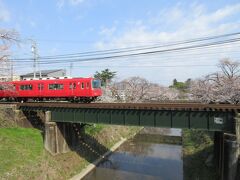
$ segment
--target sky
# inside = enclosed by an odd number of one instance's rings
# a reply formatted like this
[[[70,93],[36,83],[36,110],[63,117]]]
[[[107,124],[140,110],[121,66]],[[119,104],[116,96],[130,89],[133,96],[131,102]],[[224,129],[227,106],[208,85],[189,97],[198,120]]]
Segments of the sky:
[[[13,29],[17,31],[21,40],[19,44],[11,48],[11,58],[25,58],[32,57],[31,46],[32,41],[36,42],[39,56],[50,56],[73,53],[135,47],[158,44],[165,44],[178,41],[238,32],[240,31],[240,4],[239,0],[196,1],[154,0],[142,0],[138,1],[120,0],[55,0],[45,1],[23,0],[19,1],[15,0],[0,0],[0,28],[5,29]],[[195,79],[218,70],[217,65],[220,60],[224,58],[230,58],[235,61],[239,60],[238,48],[240,44],[236,43],[214,48],[200,49],[183,52],[172,52],[153,55],[147,55],[135,58],[123,58],[81,62],[76,62],[71,65],[73,66],[71,75],[77,77],[87,77],[92,76],[96,71],[100,71],[106,68],[117,72],[117,76],[116,80],[121,80],[133,76],[138,76],[146,78],[150,81],[164,85],[169,85],[175,77],[180,81],[184,81],[189,78]],[[15,63],[14,69],[15,73],[20,74],[28,73],[33,71],[32,63],[21,63],[20,61]],[[40,65],[40,69],[52,69],[65,68],[70,75],[70,63],[66,58],[64,64],[58,64]]]

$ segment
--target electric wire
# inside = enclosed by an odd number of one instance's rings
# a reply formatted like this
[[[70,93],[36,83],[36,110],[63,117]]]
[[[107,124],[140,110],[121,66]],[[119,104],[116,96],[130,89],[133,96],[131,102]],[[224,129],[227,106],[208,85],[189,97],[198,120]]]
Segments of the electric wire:
[[[203,41],[216,39],[226,37],[240,35],[240,32],[236,32],[238,33],[233,33],[215,36],[208,37],[198,38],[182,41],[178,41],[170,43],[164,45],[146,46],[121,48],[116,49],[112,49],[96,51],[91,51],[75,53],[58,55],[50,56],[39,56],[39,59],[52,59],[61,58],[66,59],[64,58],[79,57],[80,54],[82,56],[80,57],[88,56],[99,55],[116,54],[130,52],[155,49],[160,48],[172,46],[181,45],[187,44],[195,42],[201,42]],[[23,60],[30,59],[32,60],[33,58],[29,57],[31,58],[15,58],[11,60]]]
[[[169,49],[165,49],[159,50],[142,52],[134,53],[123,54],[119,55],[106,56],[87,58],[69,58],[68,60],[69,64],[71,62],[75,62],[92,61],[96,61],[109,59],[124,58],[132,57],[137,56],[146,55],[150,55],[171,52],[183,51],[191,49],[191,50],[194,49],[194,50],[208,47],[215,47],[219,45],[228,44],[230,44],[236,42],[240,42],[240,38],[236,38],[234,39],[230,39],[216,42],[212,42],[203,44],[194,45],[182,47],[178,47]],[[66,63],[66,61],[62,61],[61,59],[55,59],[57,60],[47,61],[40,61],[40,64],[57,64]],[[32,62],[30,61],[23,61],[26,62]]]

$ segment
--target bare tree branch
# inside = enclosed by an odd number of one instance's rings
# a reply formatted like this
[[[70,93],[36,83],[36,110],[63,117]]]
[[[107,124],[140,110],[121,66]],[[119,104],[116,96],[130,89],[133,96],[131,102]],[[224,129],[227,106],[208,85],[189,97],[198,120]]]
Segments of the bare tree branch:
[[[14,44],[16,44],[20,42],[18,33],[16,31],[12,30],[2,29],[0,27],[0,68],[1,66],[0,72],[0,76],[4,76],[6,79],[6,80],[10,79],[10,66],[11,66],[8,58],[10,55],[10,51],[9,53],[10,47]]]

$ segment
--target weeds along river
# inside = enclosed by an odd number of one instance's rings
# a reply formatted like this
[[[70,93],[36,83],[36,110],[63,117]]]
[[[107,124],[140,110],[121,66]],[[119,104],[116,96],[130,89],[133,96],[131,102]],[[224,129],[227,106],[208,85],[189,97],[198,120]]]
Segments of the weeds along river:
[[[94,170],[84,177],[84,180],[124,180],[128,179],[135,180],[150,180],[154,179],[163,180],[183,180],[183,169],[182,150],[182,146],[175,144],[180,142],[181,131],[176,129],[167,129],[149,128],[145,128],[138,134],[134,138],[127,141],[98,165]],[[174,138],[170,137],[164,137],[167,136],[174,136]]]

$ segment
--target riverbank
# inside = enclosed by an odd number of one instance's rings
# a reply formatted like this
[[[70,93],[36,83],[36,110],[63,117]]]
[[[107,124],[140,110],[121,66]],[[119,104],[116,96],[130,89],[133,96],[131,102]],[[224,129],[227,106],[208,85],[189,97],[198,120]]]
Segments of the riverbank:
[[[81,179],[87,175],[89,173],[95,168],[96,168],[99,163],[107,157],[119,147],[128,139],[123,139],[121,140],[114,145],[114,146],[110,148],[110,150],[105,153],[99,158],[92,163],[90,164],[85,168],[78,174],[71,178],[71,180],[77,180]]]
[[[194,130],[184,129],[182,134],[183,157],[184,179],[187,180],[197,179],[212,180],[217,180],[218,178],[216,167],[214,166],[213,157],[213,132],[202,131],[198,130]]]
[[[40,131],[34,129],[16,128],[0,128],[0,137],[1,141],[0,148],[0,161],[5,163],[0,167],[0,179],[67,179],[75,175],[106,152],[117,142],[124,138],[128,138],[134,135],[140,128],[136,127],[96,125],[86,128],[86,132],[80,141],[78,146],[74,148],[71,152],[55,156],[52,156],[44,150],[41,133]],[[37,138],[30,139],[35,136]],[[8,134],[5,134],[7,130]],[[23,139],[23,134],[25,135]]]

